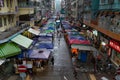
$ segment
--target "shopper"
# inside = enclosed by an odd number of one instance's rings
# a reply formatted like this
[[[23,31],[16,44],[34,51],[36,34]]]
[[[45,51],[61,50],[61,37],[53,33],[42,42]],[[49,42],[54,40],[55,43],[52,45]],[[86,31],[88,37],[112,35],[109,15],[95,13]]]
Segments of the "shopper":
[[[52,55],[51,62],[53,66],[54,64],[54,57]]]
[[[72,58],[72,63],[74,67],[76,63],[76,57],[74,55]]]

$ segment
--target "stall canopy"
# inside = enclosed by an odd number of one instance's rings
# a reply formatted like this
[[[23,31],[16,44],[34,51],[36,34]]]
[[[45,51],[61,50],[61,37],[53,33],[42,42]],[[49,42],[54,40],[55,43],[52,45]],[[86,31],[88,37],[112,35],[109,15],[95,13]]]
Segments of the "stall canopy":
[[[72,39],[74,40],[69,40],[70,44],[81,44],[90,45],[90,41],[88,40],[82,40]]]
[[[29,47],[32,43],[34,41],[22,35],[19,35],[17,36],[10,41],[12,41],[26,48],[30,48]]]
[[[39,35],[40,33],[40,31],[38,30],[34,30],[36,29],[29,28],[29,30],[28,31],[36,35]]]
[[[73,44],[72,43],[71,48],[75,48],[80,50],[89,51],[95,51],[97,50],[93,47],[91,46],[81,45],[77,44]]]
[[[32,38],[33,35],[31,35],[33,34],[28,31],[25,31],[21,34],[29,38]]]
[[[5,59],[0,59],[0,65],[2,65],[5,61]]]
[[[0,45],[0,58],[5,58],[17,55],[18,54],[22,51],[21,50],[15,43],[9,42],[10,43],[5,43]]]
[[[29,54],[29,58],[38,59],[48,59],[50,55],[51,51],[46,49],[38,49],[34,50],[31,50],[27,53]]]
[[[38,43],[40,44],[36,47],[39,48],[44,48],[49,49],[53,49],[54,46],[53,43]]]
[[[46,36],[41,36],[37,39],[40,41],[52,41],[52,37]]]
[[[49,33],[40,33],[39,36],[41,36],[52,37],[53,35]]]

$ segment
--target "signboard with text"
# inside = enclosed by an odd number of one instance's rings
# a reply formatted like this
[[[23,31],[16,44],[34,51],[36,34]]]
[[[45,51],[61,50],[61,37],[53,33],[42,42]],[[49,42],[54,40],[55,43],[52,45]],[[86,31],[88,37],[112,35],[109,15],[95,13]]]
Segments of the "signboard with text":
[[[120,42],[114,41],[115,40],[110,40],[109,46],[116,50],[116,51],[120,52]]]

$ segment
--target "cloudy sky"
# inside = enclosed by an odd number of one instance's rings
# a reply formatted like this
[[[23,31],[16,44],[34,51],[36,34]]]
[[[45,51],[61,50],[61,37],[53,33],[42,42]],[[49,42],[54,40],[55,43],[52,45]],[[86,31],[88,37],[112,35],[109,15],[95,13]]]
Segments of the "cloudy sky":
[[[56,12],[59,12],[61,8],[61,0],[55,0],[55,2]]]

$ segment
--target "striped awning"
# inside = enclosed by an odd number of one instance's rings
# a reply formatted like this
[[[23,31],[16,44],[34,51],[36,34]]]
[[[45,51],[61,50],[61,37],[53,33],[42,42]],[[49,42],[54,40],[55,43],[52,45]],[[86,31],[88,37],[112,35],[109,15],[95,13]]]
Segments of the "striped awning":
[[[19,35],[14,38],[10,40],[26,48],[29,48],[33,41],[33,40],[30,39],[22,35]]]
[[[15,43],[9,42],[10,43],[5,43],[0,45],[0,58],[5,58],[13,56],[18,54],[22,51],[21,50]]]

